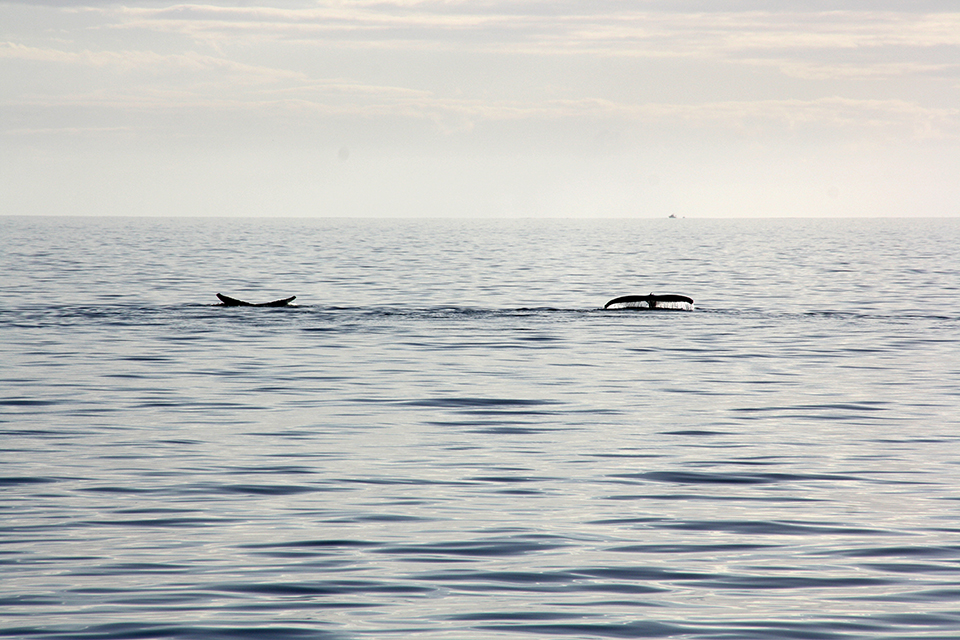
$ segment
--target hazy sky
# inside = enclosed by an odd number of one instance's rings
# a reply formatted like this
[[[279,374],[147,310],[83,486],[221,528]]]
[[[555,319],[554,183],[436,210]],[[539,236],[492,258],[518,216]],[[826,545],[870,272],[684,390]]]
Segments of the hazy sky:
[[[262,0],[184,3],[80,0],[0,1],[0,215],[538,216],[566,217],[960,216],[960,6],[956,0],[620,0]]]

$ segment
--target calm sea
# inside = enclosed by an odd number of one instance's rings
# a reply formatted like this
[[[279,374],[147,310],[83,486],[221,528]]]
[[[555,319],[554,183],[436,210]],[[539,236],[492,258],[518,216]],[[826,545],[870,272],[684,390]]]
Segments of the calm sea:
[[[960,219],[527,221],[4,218],[0,226],[0,637],[51,639],[496,639],[501,638],[886,639],[960,638]],[[686,294],[697,301],[693,312],[601,310],[613,296],[652,292]],[[297,295],[290,308],[217,307],[216,292],[256,302]]]

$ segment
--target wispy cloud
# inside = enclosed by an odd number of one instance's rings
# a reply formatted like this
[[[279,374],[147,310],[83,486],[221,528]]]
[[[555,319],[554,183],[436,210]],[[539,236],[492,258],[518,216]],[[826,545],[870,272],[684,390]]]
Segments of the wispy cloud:
[[[304,80],[304,74],[294,71],[242,63],[222,57],[202,54],[192,51],[174,54],[163,54],[152,51],[134,49],[93,51],[88,49],[73,51],[54,48],[31,47],[11,42],[0,42],[0,58],[104,69],[125,73],[138,72],[159,74],[173,71],[182,72],[228,74],[233,82],[250,83],[295,79]]]
[[[163,8],[123,7],[102,10],[116,21],[113,28],[144,29],[175,32],[207,40],[234,38],[316,41],[384,48],[438,48],[564,55],[587,53],[614,56],[689,56],[756,57],[756,51],[787,52],[799,58],[823,51],[864,50],[892,47],[916,47],[960,46],[960,12],[924,13],[869,10],[853,11],[746,11],[723,9],[732,3],[713,3],[714,9],[692,12],[643,9],[652,3],[625,2],[577,4],[575,12],[560,4],[550,11],[543,2],[320,2],[308,8],[228,7],[209,5],[180,5]]]
[[[186,82],[209,76],[191,89],[198,101],[209,102],[211,92],[219,99],[270,101],[266,94],[248,93],[251,86],[279,83],[288,96],[316,108],[342,110],[351,99],[358,115],[392,107],[408,115],[420,108],[429,113],[444,112],[464,122],[525,116],[582,117],[592,114],[645,119],[691,121],[741,128],[747,118],[793,127],[818,120],[824,125],[926,131],[926,135],[956,135],[953,112],[942,104],[905,106],[908,96],[869,95],[869,86],[848,97],[833,82],[929,79],[957,87],[960,83],[960,13],[876,10],[760,10],[764,3],[688,3],[687,11],[670,10],[670,2],[612,2],[584,3],[363,0],[292,3],[276,6],[199,4],[88,7],[101,15],[101,22],[79,36],[96,44],[98,31],[141,35],[150,49],[64,51],[9,43],[0,49],[0,56],[158,74],[166,70],[181,70]],[[681,100],[672,103],[656,97],[627,100],[611,87],[590,87],[590,78],[561,70],[572,61],[585,73],[609,60],[629,64],[620,85],[646,94],[643,75],[665,65],[682,65],[688,85]],[[459,56],[479,65],[502,65],[501,78],[530,88],[516,93],[495,82],[482,88],[468,79],[453,80],[455,73],[443,56]],[[363,55],[367,67],[405,63],[406,67],[393,82],[363,71],[364,63],[337,65],[329,61],[339,55],[354,61]],[[718,66],[753,99],[730,100],[730,86],[720,90],[710,77]],[[750,75],[759,71],[824,85],[797,85],[793,90]],[[606,108],[582,107],[592,100]],[[580,94],[581,101],[556,101]],[[270,60],[269,64],[253,63],[258,56]],[[175,45],[179,51],[158,52]]]
[[[22,146],[33,140],[122,140],[133,149],[162,148],[172,140],[193,141],[210,149],[237,147],[309,150],[355,144],[413,151],[429,147],[469,154],[479,150],[548,154],[558,150],[611,149],[640,156],[653,147],[694,154],[690,149],[742,144],[784,150],[870,141],[873,149],[909,145],[947,149],[931,166],[960,155],[960,10],[949,0],[850,0],[773,3],[763,0],[253,0],[244,3],[212,0],[169,4],[156,1],[43,0],[35,2],[0,1],[0,134]]]

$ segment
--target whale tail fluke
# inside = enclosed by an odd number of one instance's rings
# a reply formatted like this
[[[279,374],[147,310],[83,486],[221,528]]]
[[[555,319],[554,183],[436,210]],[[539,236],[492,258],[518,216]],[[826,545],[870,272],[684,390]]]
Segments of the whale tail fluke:
[[[245,306],[268,307],[279,307],[286,306],[296,298],[295,296],[264,303],[251,303],[227,296],[217,292],[216,296],[221,302],[223,306]]]
[[[647,295],[628,295],[615,298],[606,303],[603,308],[607,309],[612,307],[616,309],[681,310],[694,310],[694,300],[688,296],[673,294],[656,295],[652,293]]]

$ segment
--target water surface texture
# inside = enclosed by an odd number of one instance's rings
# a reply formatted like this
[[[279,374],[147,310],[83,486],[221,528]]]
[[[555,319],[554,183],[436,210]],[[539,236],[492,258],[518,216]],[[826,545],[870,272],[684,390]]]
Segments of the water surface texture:
[[[960,623],[960,220],[817,220],[445,221],[54,219],[0,218],[0,637],[52,639],[193,638],[361,639],[632,638],[751,639],[958,638]],[[651,292],[687,294],[697,301],[693,312],[601,310],[613,296]],[[298,295],[292,308],[218,307],[215,292],[257,302]]]

